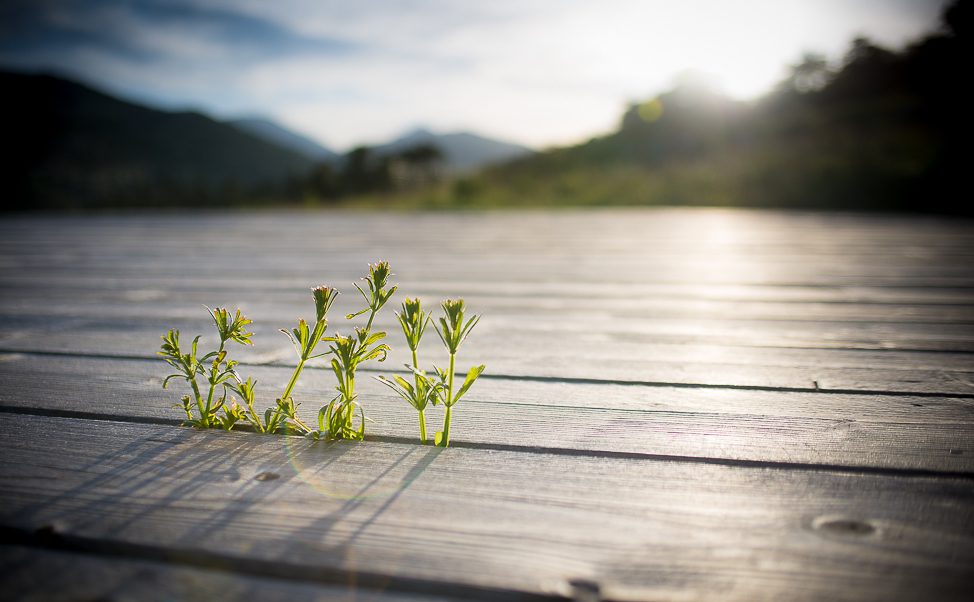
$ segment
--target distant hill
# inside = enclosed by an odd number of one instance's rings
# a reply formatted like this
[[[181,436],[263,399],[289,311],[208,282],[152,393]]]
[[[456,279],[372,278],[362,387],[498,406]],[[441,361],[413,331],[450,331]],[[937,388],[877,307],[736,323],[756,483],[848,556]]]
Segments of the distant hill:
[[[226,123],[278,146],[289,149],[302,155],[313,161],[333,163],[339,160],[339,154],[321,145],[308,137],[288,129],[266,118],[252,117],[229,120]]]
[[[402,201],[407,207],[421,201],[439,207],[655,205],[692,205],[912,211],[974,215],[974,205],[963,191],[969,189],[970,103],[958,87],[970,48],[971,3],[954,3],[945,10],[942,27],[900,50],[884,49],[861,37],[853,41],[841,63],[833,65],[817,55],[807,55],[773,91],[752,103],[736,102],[689,80],[671,91],[627,107],[616,130],[574,146],[549,150],[460,179],[439,195],[424,191]]]
[[[524,146],[492,139],[470,133],[463,132],[443,134],[436,134],[426,129],[418,128],[388,143],[374,147],[372,151],[381,156],[392,155],[422,145],[430,144],[436,147],[443,153],[447,170],[456,173],[473,171],[483,167],[525,157],[535,152]]]
[[[276,194],[290,177],[303,176],[314,163],[304,155],[195,112],[170,112],[157,110],[120,100],[81,84],[54,76],[0,72],[0,110],[5,120],[2,173],[8,204],[14,208],[166,205],[174,203],[193,204],[213,202],[233,203],[243,194],[252,195],[261,190]]]

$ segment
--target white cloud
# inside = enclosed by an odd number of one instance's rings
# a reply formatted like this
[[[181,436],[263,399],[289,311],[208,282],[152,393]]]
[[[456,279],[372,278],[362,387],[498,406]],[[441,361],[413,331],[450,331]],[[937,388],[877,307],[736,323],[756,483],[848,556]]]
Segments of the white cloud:
[[[225,116],[237,112],[263,112],[340,149],[365,141],[380,141],[419,123],[439,130],[466,129],[539,146],[571,142],[608,130],[617,120],[627,100],[648,97],[669,87],[678,73],[691,69],[711,74],[727,91],[738,97],[756,96],[779,80],[786,65],[811,50],[839,57],[855,34],[865,34],[887,44],[899,44],[930,27],[944,2],[810,0],[781,2],[765,0],[607,0],[599,3],[583,0],[512,0],[480,3],[421,0],[392,2],[316,0],[195,0],[195,6],[245,15],[271,23],[299,39],[347,42],[348,51],[253,52],[241,57],[206,27],[190,24],[155,24],[122,9],[103,13],[100,24],[121,32],[142,51],[162,57],[151,66],[88,49],[81,56],[85,69],[118,89],[143,90],[143,97],[181,98]]]

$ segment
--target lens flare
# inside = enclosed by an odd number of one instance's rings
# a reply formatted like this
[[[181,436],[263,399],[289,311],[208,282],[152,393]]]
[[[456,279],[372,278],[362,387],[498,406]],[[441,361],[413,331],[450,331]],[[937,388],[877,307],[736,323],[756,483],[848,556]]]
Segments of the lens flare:
[[[642,120],[648,123],[652,123],[658,120],[663,115],[663,103],[658,98],[646,102],[639,105],[638,110],[638,114]]]
[[[353,501],[382,498],[394,496],[407,489],[422,473],[436,455],[438,448],[406,446],[400,454],[393,456],[383,456],[379,467],[374,453],[366,453],[362,442],[348,441],[314,441],[298,436],[284,436],[287,459],[297,477],[318,493],[331,499]]]

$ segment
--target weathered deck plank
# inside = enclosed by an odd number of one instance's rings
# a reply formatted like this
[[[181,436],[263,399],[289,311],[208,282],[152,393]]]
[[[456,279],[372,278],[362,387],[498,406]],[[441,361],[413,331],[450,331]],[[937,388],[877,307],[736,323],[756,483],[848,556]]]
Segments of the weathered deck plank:
[[[313,579],[299,580],[282,575],[264,576],[249,574],[231,565],[195,567],[167,560],[136,560],[126,554],[132,551],[123,547],[115,550],[108,546],[87,550],[76,542],[76,548],[70,552],[31,547],[0,545],[0,598],[23,602],[76,602],[80,600],[121,600],[206,602],[221,601],[264,601],[273,602],[354,600],[362,602],[417,602],[428,600],[435,602],[451,602],[457,600],[428,591],[410,594],[384,591],[378,589],[366,590],[343,584],[318,584]],[[60,548],[71,546],[48,537],[25,535],[22,539],[32,539],[55,543]]]
[[[480,382],[456,409],[453,426],[455,444],[571,449],[657,456],[683,456],[707,460],[731,459],[742,461],[964,473],[974,474],[974,400],[762,391],[697,389],[528,381],[497,378]],[[8,411],[39,409],[70,415],[96,415],[179,421],[183,414],[174,407],[182,393],[179,381],[167,392],[160,387],[167,366],[158,361],[58,358],[20,355],[0,362],[0,377],[5,383],[0,402]],[[357,388],[366,411],[373,419],[368,432],[374,437],[415,439],[418,431],[415,411],[371,378],[361,378]],[[302,417],[313,424],[319,407],[333,395],[333,375],[325,370],[307,369],[296,392]],[[287,368],[248,368],[245,374],[259,380],[259,407],[270,407],[292,374]],[[434,431],[442,417],[439,409],[429,409],[428,426]]]
[[[532,335],[493,328],[488,317],[482,327],[465,345],[460,359],[486,362],[494,375],[647,383],[847,391],[974,395],[974,355],[968,353],[870,348],[751,347],[673,341],[669,344],[648,340],[637,342],[589,331]],[[213,326],[203,321],[153,318],[157,326],[120,322],[112,328],[107,320],[94,326],[84,319],[71,320],[41,319],[5,331],[0,328],[0,353],[35,352],[55,354],[153,358],[166,327],[177,327],[186,335],[209,333]],[[276,328],[283,323],[254,325],[256,347],[234,349],[235,358],[245,363],[286,365],[293,361],[294,350]],[[408,359],[401,343],[392,352],[387,364],[398,367]],[[427,341],[423,357],[442,362],[442,350],[432,346],[435,341]],[[386,324],[394,341],[400,335],[392,324]]]
[[[885,349],[974,352],[974,319],[958,315],[915,322],[903,318],[868,321],[793,319],[726,319],[721,316],[639,316],[592,306],[579,308],[538,303],[533,307],[515,311],[489,303],[477,304],[476,299],[468,299],[471,308],[490,317],[484,329],[497,338],[501,333],[528,341],[532,339],[562,343],[569,333],[587,343],[600,338],[645,344],[708,344],[714,346]],[[189,325],[202,327],[207,319],[201,305],[226,306],[224,295],[213,295],[208,299],[201,295],[200,302],[186,305],[184,301],[166,306],[157,303],[96,301],[88,307],[80,303],[45,303],[42,298],[19,301],[26,310],[0,313],[0,332],[15,330],[19,325],[42,322],[50,330],[81,323],[92,330],[154,327],[158,329],[174,319]],[[248,303],[241,304],[246,313],[266,324],[284,327],[311,310],[310,297],[303,288],[302,305],[251,310]],[[359,303],[353,300],[335,304],[332,328],[349,328],[340,316],[359,309]],[[379,328],[392,329],[396,324],[393,316],[385,315],[376,323]],[[565,324],[585,324],[586,330],[558,333]],[[796,307],[791,310],[799,317],[803,308]]]
[[[0,441],[5,488],[0,523],[28,532],[44,527],[61,536],[89,542],[116,542],[199,555],[226,563],[238,558],[308,570],[329,571],[372,584],[435,580],[480,592],[507,589],[565,596],[570,579],[595,580],[609,599],[712,597],[731,600],[914,599],[919,595],[945,600],[965,600],[974,571],[974,484],[971,480],[870,476],[547,454],[459,449],[440,450],[402,444],[316,444],[300,439],[197,432],[182,428],[4,415]]]
[[[174,214],[4,217],[0,226],[0,528],[29,548],[0,548],[0,560],[15,549],[13,576],[55,571],[54,585],[88,569],[102,588],[68,587],[69,598],[94,597],[110,586],[137,595],[131,574],[187,583],[161,592],[192,598],[206,591],[201,582],[223,583],[232,596],[258,598],[348,595],[394,599],[413,593],[494,599],[525,595],[556,601],[571,595],[568,580],[596,581],[609,599],[850,600],[966,599],[974,567],[974,222],[930,217],[708,210],[613,211],[387,215],[346,213]],[[258,347],[238,354],[244,373],[259,378],[265,406],[288,377],[292,352],[276,329],[312,312],[307,287],[325,281],[345,289],[378,257],[391,260],[403,293],[431,300],[460,295],[485,318],[461,353],[460,364],[486,362],[489,374],[456,409],[454,449],[438,450],[409,443],[416,431],[414,411],[367,377],[357,387],[372,418],[369,441],[355,446],[178,428],[177,395],[158,388],[166,367],[152,357],[164,329],[209,333],[201,304],[242,306],[255,321]],[[330,376],[312,368],[296,394],[309,417],[332,387]],[[346,293],[335,307],[332,332],[340,323],[357,298]],[[391,312],[377,322],[399,340]],[[405,358],[400,348],[384,367],[396,368]],[[425,361],[444,359],[430,347]]]

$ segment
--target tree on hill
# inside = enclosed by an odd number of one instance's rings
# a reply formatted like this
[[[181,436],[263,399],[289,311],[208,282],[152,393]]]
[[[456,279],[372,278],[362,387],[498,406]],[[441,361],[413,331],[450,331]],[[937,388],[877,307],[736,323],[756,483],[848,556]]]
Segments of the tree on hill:
[[[498,204],[528,202],[602,204],[644,204],[661,203],[821,208],[882,209],[974,213],[970,203],[958,204],[958,192],[966,186],[966,135],[970,98],[957,83],[966,71],[971,2],[956,2],[945,11],[943,28],[901,51],[887,50],[862,37],[853,41],[842,62],[833,68],[819,55],[806,55],[776,89],[755,103],[736,103],[709,89],[684,85],[647,101],[629,105],[616,131],[574,147],[557,149],[489,170],[477,181],[466,182],[462,202]]]

